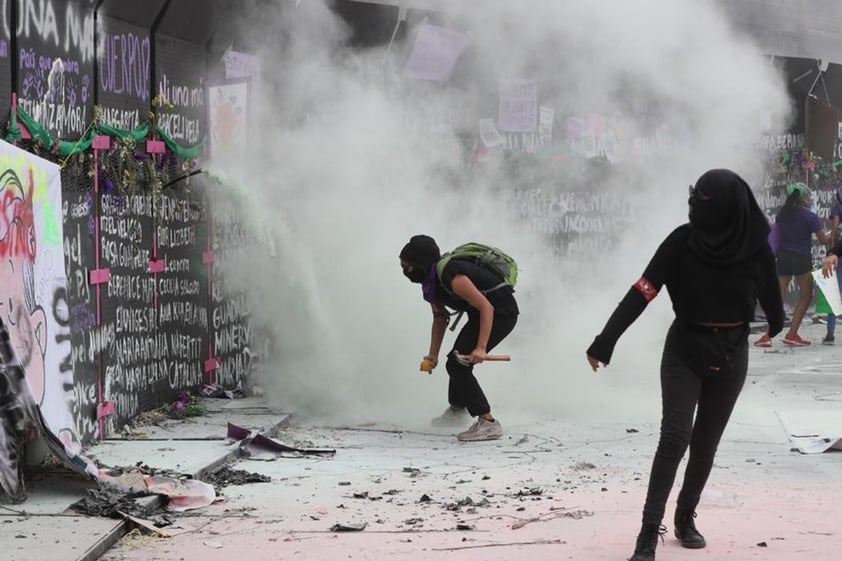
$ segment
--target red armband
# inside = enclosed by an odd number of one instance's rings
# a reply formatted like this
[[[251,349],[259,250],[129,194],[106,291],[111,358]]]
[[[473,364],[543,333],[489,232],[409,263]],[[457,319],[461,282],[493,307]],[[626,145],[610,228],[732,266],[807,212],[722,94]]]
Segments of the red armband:
[[[649,280],[644,277],[642,277],[632,286],[636,289],[642,294],[648,304],[650,302],[658,295],[658,291],[655,287]]]

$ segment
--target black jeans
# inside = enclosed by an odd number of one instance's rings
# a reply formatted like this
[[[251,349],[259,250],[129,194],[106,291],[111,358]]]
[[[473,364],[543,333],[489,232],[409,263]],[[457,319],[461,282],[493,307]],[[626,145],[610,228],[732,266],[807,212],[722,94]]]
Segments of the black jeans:
[[[469,413],[474,416],[490,413],[490,406],[473,372],[473,365],[464,365],[455,358],[454,353],[466,355],[475,349],[479,332],[479,315],[477,311],[472,310],[466,313],[468,321],[458,335],[453,348],[447,355],[446,367],[449,377],[448,401],[452,407],[461,409],[466,407]],[[516,324],[518,315],[509,313],[495,313],[486,351],[490,351],[496,346],[511,332]]]
[[[690,452],[683,483],[677,502],[680,507],[695,510],[710,473],[718,445],[746,378],[748,359],[748,327],[716,329],[715,336],[729,343],[735,350],[731,357],[733,368],[729,376],[695,371],[682,359],[681,345],[693,345],[694,338],[711,335],[711,330],[706,334],[699,330],[687,329],[673,323],[667,334],[661,364],[662,413],[660,439],[651,470],[648,490],[643,512],[643,524],[660,524],[664,516],[667,500],[675,479],[678,466],[689,444]]]

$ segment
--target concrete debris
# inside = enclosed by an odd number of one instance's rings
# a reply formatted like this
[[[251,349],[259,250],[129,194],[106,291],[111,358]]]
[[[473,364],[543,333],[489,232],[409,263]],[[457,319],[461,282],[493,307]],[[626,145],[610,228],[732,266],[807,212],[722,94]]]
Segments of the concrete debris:
[[[112,518],[123,518],[124,513],[139,517],[143,517],[147,508],[135,499],[148,494],[144,492],[136,493],[128,493],[108,485],[100,485],[95,489],[88,490],[88,496],[70,505],[70,509],[85,515]]]
[[[519,491],[515,494],[516,497],[537,496],[544,494],[542,488],[538,487],[533,487],[535,488],[523,489]]]
[[[224,487],[231,485],[242,485],[251,483],[266,482],[270,482],[272,477],[257,473],[239,469],[232,469],[226,465],[204,477],[206,481],[215,487],[218,491]]]
[[[356,532],[361,531],[365,529],[368,523],[352,523],[348,524],[338,523],[331,526],[330,531],[335,532]]]

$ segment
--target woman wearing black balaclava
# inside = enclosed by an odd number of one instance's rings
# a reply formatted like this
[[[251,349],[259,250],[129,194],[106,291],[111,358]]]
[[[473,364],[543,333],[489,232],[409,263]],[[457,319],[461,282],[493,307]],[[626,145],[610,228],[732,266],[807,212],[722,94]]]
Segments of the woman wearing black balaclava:
[[[434,239],[425,235],[414,235],[399,254],[403,274],[414,283],[421,284],[423,297],[432,307],[433,317],[429,353],[423,358],[432,370],[437,366],[439,353],[450,315],[446,308],[467,313],[468,321],[456,338],[453,348],[447,355],[446,368],[449,376],[448,407],[443,414],[432,421],[434,426],[464,426],[471,417],[477,417],[476,422],[467,430],[458,434],[459,441],[493,440],[502,437],[502,427],[491,413],[491,408],[473,372],[473,367],[485,360],[487,352],[491,350],[511,332],[517,322],[518,308],[511,287],[501,285],[499,278],[480,265],[462,259],[450,259],[444,266],[439,277],[435,268],[442,255]]]
[[[685,548],[703,548],[707,544],[694,525],[697,504],[712,467],[717,446],[746,378],[749,328],[758,300],[768,319],[771,336],[782,330],[784,314],[774,257],[767,241],[769,226],[746,182],[730,170],[709,170],[690,188],[689,223],[676,228],[662,243],[639,280],[630,289],[587,351],[587,361],[595,372],[601,363],[607,367],[618,339],[666,284],[676,317],[666,336],[661,362],[662,416],[660,438],[651,470],[642,524],[631,561],[653,561],[659,535],[667,531],[661,524],[679,463],[689,445],[690,453],[674,517],[674,534]]]

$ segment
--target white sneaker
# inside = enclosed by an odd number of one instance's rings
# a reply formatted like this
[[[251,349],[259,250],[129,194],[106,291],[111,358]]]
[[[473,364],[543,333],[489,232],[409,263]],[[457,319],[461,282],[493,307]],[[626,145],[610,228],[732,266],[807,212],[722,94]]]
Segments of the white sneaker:
[[[464,427],[471,417],[465,408],[457,409],[452,407],[448,407],[443,414],[431,420],[431,425],[435,427]]]
[[[502,427],[498,420],[489,421],[479,417],[476,422],[467,430],[457,435],[458,440],[463,442],[472,441],[481,441],[498,439],[503,435]]]

